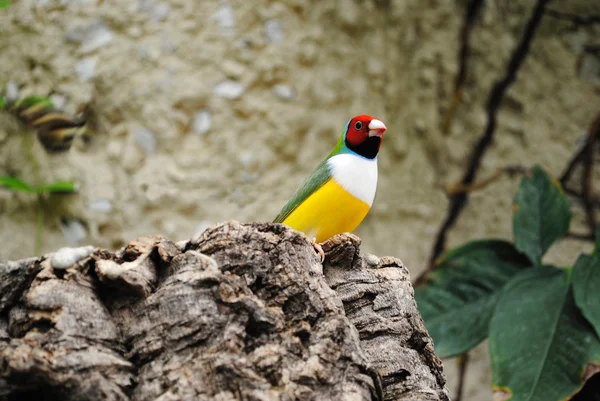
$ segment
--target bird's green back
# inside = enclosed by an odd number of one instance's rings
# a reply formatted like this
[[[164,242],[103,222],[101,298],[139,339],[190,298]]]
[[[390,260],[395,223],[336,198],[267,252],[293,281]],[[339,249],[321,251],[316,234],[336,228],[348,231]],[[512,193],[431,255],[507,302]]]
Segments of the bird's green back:
[[[312,173],[296,191],[288,201],[274,221],[274,223],[282,223],[300,204],[332,178],[327,162],[329,157],[320,163]]]
[[[303,202],[311,195],[331,179],[331,172],[328,166],[327,161],[332,157],[338,154],[350,152],[345,143],[345,136],[350,122],[348,122],[337,143],[332,152],[328,155],[326,159],[321,162],[304,182],[296,191],[288,201],[274,221],[274,223],[281,223]]]

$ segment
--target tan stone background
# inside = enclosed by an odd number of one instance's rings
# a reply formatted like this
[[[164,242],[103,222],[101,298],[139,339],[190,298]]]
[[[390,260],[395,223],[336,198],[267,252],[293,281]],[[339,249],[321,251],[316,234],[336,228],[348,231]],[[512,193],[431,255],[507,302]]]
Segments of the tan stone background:
[[[400,257],[415,276],[423,269],[447,205],[444,187],[461,177],[467,155],[485,127],[485,103],[492,85],[501,75],[531,10],[534,1],[487,0],[472,33],[472,48],[464,96],[449,136],[441,135],[442,118],[449,105],[457,66],[458,39],[467,0],[337,0],[333,1],[155,0],[15,0],[9,8],[0,11],[0,86],[6,95],[48,94],[68,112],[89,103],[96,117],[91,142],[77,141],[69,153],[50,157],[34,142],[33,153],[40,167],[39,182],[73,178],[79,185],[80,196],[57,200],[46,219],[43,252],[80,242],[115,249],[137,236],[160,233],[176,240],[187,238],[205,227],[224,220],[271,220],[307,174],[330,151],[348,118],[362,112],[379,117],[389,126],[379,159],[380,179],[375,207],[357,232],[367,252]],[[600,25],[574,27],[568,22],[545,16],[530,53],[500,109],[496,139],[483,162],[481,178],[507,163],[541,164],[558,176],[600,107],[600,56],[584,51],[585,46],[600,45]],[[511,204],[519,178],[505,178],[474,195],[449,239],[449,247],[480,237],[511,238]],[[31,196],[0,190],[0,261],[21,258],[34,253],[35,203]],[[12,174],[33,182],[36,176],[27,150],[29,134],[4,112],[0,116],[0,175]],[[485,343],[477,348],[467,376],[465,400],[491,399],[489,370]],[[600,1],[552,1],[549,7],[582,15],[600,14]],[[565,240],[555,247],[548,258],[560,264],[572,263],[575,254],[590,245]],[[454,360],[445,362],[452,393],[456,384]],[[584,231],[582,207],[575,204],[575,228]]]

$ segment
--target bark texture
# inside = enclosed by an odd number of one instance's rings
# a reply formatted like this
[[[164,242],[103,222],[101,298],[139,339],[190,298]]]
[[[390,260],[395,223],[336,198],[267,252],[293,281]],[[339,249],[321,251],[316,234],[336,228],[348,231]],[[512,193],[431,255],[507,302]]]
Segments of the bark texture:
[[[51,255],[0,265],[0,400],[48,399],[55,400],[449,400],[442,369],[417,310],[406,268],[396,259],[359,254],[360,239],[350,234],[336,236],[323,245],[328,257],[323,267],[306,237],[279,224],[230,222],[206,230],[199,238],[176,244],[160,236],[142,237],[116,253],[91,248],[63,249]]]

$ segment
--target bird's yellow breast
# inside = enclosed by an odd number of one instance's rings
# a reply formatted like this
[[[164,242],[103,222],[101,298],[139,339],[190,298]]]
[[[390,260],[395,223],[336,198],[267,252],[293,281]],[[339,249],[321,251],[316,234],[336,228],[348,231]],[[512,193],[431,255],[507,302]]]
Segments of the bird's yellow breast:
[[[362,221],[367,214],[370,208],[368,204],[349,193],[332,178],[301,203],[283,222],[285,224],[297,230],[305,233],[310,237],[316,237],[317,242],[322,242],[337,234],[353,231]]]

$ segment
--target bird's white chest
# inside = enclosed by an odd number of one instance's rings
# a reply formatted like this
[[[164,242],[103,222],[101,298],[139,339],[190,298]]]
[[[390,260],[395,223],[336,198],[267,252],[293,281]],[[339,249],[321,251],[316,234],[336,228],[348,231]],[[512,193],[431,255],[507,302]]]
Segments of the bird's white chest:
[[[361,200],[371,206],[374,200],[376,191],[378,174],[377,165],[377,159],[367,159],[358,155],[348,154],[340,154],[330,158],[327,162],[334,180],[353,196]]]

